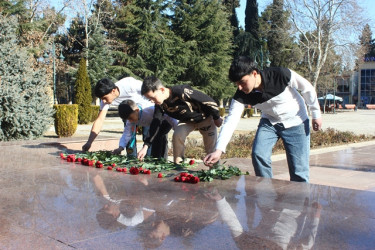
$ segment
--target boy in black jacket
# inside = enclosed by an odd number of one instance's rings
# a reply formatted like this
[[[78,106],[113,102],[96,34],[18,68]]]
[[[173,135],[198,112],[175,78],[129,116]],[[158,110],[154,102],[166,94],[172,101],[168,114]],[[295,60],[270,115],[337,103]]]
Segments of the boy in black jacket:
[[[150,101],[155,103],[155,108],[154,117],[150,127],[149,137],[145,141],[144,146],[138,154],[138,158],[142,160],[146,153],[148,147],[159,130],[163,115],[165,114],[180,121],[175,130],[173,136],[173,154],[175,163],[181,163],[184,158],[185,141],[190,132],[196,129],[202,134],[206,153],[210,153],[214,151],[217,138],[217,127],[220,127],[222,123],[219,112],[218,106],[212,98],[201,92],[193,89],[187,85],[180,85],[169,88],[164,87],[161,81],[157,78],[153,76],[144,79],[141,90],[141,94],[148,98]]]

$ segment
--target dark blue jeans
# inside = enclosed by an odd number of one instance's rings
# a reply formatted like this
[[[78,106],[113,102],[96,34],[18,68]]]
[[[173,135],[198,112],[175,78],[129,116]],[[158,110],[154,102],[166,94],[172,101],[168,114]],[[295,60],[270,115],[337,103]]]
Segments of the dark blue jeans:
[[[279,138],[281,138],[285,147],[290,177],[290,181],[309,182],[309,163],[310,141],[310,134],[309,119],[307,119],[301,124],[297,126],[286,128],[280,123],[272,125],[268,119],[261,118],[256,134],[253,145],[252,154],[252,161],[255,172],[257,176],[272,178],[273,176],[272,172],[271,159],[272,149]]]

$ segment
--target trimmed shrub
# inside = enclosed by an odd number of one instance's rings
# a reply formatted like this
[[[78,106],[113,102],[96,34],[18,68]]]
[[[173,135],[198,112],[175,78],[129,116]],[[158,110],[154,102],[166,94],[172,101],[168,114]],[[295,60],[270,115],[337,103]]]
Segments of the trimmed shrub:
[[[60,137],[68,137],[72,136],[75,132],[77,128],[78,120],[78,105],[76,104],[69,105],[67,104],[58,104],[60,105],[55,105],[53,106],[56,112],[54,116],[55,120],[54,124],[55,126],[55,130],[56,134]]]
[[[94,122],[96,119],[98,115],[100,110],[100,106],[95,105],[91,105],[91,122]]]
[[[221,117],[224,117],[225,115],[225,109],[226,108],[223,107],[219,108],[219,112]]]
[[[75,103],[78,104],[78,123],[81,124],[87,124],[92,121],[91,120],[92,112],[91,105],[92,99],[91,92],[91,88],[90,81],[88,76],[86,64],[86,60],[82,57],[79,64],[79,68],[77,72],[77,76],[75,86]]]

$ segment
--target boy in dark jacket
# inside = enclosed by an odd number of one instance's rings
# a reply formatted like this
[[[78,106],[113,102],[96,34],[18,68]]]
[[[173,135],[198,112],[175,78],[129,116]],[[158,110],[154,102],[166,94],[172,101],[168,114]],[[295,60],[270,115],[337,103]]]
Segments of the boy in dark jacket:
[[[159,131],[160,124],[163,116],[165,114],[180,121],[178,125],[175,129],[173,136],[173,154],[175,163],[181,163],[184,158],[185,141],[189,133],[196,129],[202,134],[206,153],[210,153],[214,151],[217,138],[217,127],[221,126],[222,122],[217,104],[212,98],[201,92],[193,89],[187,85],[182,85],[174,86],[170,88],[166,88],[158,78],[152,76],[144,79],[141,90],[141,94],[155,104],[155,108],[154,117],[150,127],[149,139],[146,139],[143,149],[138,154],[138,158],[143,159],[152,140]]]

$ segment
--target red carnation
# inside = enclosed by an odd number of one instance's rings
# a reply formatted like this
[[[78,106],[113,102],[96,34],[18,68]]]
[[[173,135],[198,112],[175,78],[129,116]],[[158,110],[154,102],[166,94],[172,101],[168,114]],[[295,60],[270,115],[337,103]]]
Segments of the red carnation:
[[[186,181],[186,177],[185,176],[181,176],[180,178],[182,182],[185,182]]]
[[[126,167],[122,169],[122,172],[127,172],[127,168]]]
[[[183,177],[187,177],[188,175],[188,173],[184,172],[180,173],[180,176]]]
[[[103,168],[103,164],[99,161],[98,160],[95,164],[96,168]]]
[[[60,153],[60,158],[63,159],[65,158],[65,155],[62,153]]]
[[[176,176],[174,179],[175,182],[180,182],[180,180],[181,182],[180,177]]]
[[[113,162],[112,167],[116,167],[116,164],[114,163]]]
[[[151,174],[151,171],[147,169],[142,172],[145,174]]]
[[[136,167],[131,167],[130,169],[130,173],[133,175],[138,175],[139,173],[139,169]]]
[[[163,178],[163,174],[162,173],[158,173],[157,179],[158,178]]]
[[[122,168],[116,168],[116,171],[121,172],[122,172]]]
[[[67,162],[72,162],[72,159],[69,157],[67,157]]]
[[[190,166],[191,165],[195,164],[195,160],[193,159],[192,158],[189,162]]]
[[[199,177],[195,176],[194,179],[194,183],[193,181],[191,182],[195,184],[198,183],[200,181]]]
[[[92,161],[88,160],[88,166],[93,166],[94,164],[94,160],[90,160]]]
[[[108,170],[112,170],[113,169],[112,166],[108,166],[107,169]]]
[[[82,162],[82,159],[81,158],[77,158],[76,161],[77,162]]]

